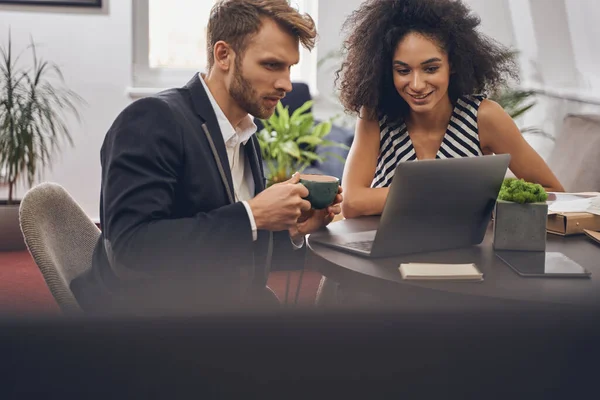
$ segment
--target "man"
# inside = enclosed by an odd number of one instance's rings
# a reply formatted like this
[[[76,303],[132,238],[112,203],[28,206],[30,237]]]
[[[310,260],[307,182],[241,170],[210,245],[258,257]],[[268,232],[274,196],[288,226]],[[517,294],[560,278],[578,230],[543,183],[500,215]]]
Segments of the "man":
[[[108,132],[101,151],[102,179],[100,215],[102,235],[96,247],[91,273],[73,283],[73,289],[85,310],[116,312],[192,312],[221,307],[265,306],[273,296],[266,286],[272,255],[291,253],[304,245],[304,235],[327,225],[340,210],[341,190],[332,206],[322,211],[311,210],[310,203],[303,199],[308,193],[295,176],[289,181],[266,188],[259,146],[252,117],[267,118],[273,114],[277,104],[291,89],[290,68],[299,61],[299,43],[312,50],[316,35],[314,21],[307,15],[301,15],[284,0],[222,0],[213,7],[207,29],[208,75],[198,74],[183,88],[173,89],[134,102],[119,115]]]

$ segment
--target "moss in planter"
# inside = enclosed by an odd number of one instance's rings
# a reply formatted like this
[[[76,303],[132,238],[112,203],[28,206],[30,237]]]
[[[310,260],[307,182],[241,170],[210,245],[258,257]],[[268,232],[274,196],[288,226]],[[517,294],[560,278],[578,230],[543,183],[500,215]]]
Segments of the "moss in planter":
[[[494,236],[493,245],[495,250],[544,251],[546,247],[546,235],[547,207],[545,202],[549,196],[541,185],[527,182],[521,179],[507,178],[502,184],[494,212]]]
[[[506,178],[503,182],[497,199],[523,204],[544,202],[548,199],[548,195],[544,188],[539,184],[527,182],[522,179],[510,178]]]

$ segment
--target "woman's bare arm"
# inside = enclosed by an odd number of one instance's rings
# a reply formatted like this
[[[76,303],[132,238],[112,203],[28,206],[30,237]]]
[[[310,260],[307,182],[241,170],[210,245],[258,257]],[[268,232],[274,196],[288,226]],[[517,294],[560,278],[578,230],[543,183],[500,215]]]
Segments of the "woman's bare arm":
[[[378,121],[364,118],[358,118],[354,139],[346,161],[342,182],[344,197],[342,204],[342,213],[345,218],[355,218],[361,216],[381,214],[388,194],[388,188],[371,188],[371,184],[374,177],[380,146],[380,133]]]
[[[495,154],[511,154],[511,159],[509,168],[517,178],[530,182],[541,184],[547,191],[556,192],[561,192],[565,190],[556,177],[545,162],[524,138],[513,120],[500,105],[486,98],[481,104],[478,111],[478,124],[480,141],[482,149],[489,151]]]

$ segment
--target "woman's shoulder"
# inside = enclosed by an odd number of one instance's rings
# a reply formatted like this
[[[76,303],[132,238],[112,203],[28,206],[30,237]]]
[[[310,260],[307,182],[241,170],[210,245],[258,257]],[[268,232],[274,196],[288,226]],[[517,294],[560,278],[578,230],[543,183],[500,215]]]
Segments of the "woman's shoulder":
[[[463,103],[463,105],[468,107],[478,109],[481,105],[483,103],[487,102],[487,96],[484,94],[471,94],[467,95],[464,95],[459,97],[458,101],[459,103]]]
[[[485,97],[482,101],[477,114],[477,120],[481,142],[490,143],[490,141],[495,140],[500,137],[504,137],[505,133],[510,130],[509,127],[514,123],[511,117],[503,108],[500,104],[495,101]]]
[[[504,109],[500,104],[486,96],[481,95],[469,96],[476,100],[471,101],[478,101],[478,118],[493,118],[505,113]]]

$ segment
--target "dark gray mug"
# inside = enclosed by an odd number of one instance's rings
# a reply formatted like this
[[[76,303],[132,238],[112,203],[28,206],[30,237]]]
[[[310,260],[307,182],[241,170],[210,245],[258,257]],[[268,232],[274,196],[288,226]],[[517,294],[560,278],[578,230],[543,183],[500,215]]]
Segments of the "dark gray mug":
[[[338,192],[340,183],[337,177],[327,175],[309,174],[300,174],[300,183],[308,189],[309,194],[305,199],[309,201],[314,209],[324,209],[332,204]]]

